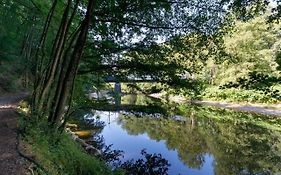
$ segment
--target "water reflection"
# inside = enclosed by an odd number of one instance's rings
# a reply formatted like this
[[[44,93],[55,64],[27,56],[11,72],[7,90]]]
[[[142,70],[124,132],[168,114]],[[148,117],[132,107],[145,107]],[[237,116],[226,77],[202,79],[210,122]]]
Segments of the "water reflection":
[[[151,138],[146,132],[139,132],[135,130],[131,133],[132,129],[125,129],[121,127],[126,127],[129,121],[128,118],[121,114],[109,112],[105,112],[97,111],[96,115],[98,123],[102,121],[107,124],[102,131],[102,135],[104,139],[105,145],[113,144],[111,149],[122,150],[124,151],[124,157],[120,159],[123,162],[133,159],[138,159],[141,157],[140,154],[144,148],[148,152],[146,153],[153,154],[153,153],[160,154],[165,159],[167,159],[170,165],[168,172],[168,174],[187,174],[185,173],[194,174],[213,174],[211,173],[213,158],[211,155],[207,154],[202,157],[206,163],[199,168],[201,169],[194,169],[187,167],[179,158],[177,149],[171,149],[167,148],[167,144],[165,140]],[[163,120],[161,119],[155,119],[156,120]],[[147,118],[148,120],[153,118]]]
[[[111,149],[124,150],[124,156],[121,160],[123,161],[140,158],[140,153],[144,148],[149,153],[160,153],[163,157],[169,161],[170,167],[168,171],[169,174],[209,174],[223,175],[227,174],[231,175],[242,174],[277,174],[281,172],[281,134],[279,131],[271,130],[244,121],[232,120],[223,121],[208,117],[202,117],[197,109],[196,116],[186,117],[186,120],[176,120],[167,118],[151,117],[135,117],[126,113],[125,114],[114,112],[105,112],[97,111],[94,117],[99,121],[106,123],[100,134],[103,136],[106,145],[113,144]],[[208,115],[216,115],[214,111]]]

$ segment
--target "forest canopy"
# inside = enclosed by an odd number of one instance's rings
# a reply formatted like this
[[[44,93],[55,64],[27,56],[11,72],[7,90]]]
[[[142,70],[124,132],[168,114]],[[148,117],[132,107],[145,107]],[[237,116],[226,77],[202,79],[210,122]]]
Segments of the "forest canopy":
[[[5,67],[7,72],[17,71],[21,77],[20,72],[24,72],[23,81],[26,86],[32,85],[34,89],[32,103],[33,113],[39,118],[47,116],[50,123],[60,125],[64,115],[64,107],[72,104],[71,95],[73,90],[74,82],[78,79],[82,82],[89,84],[102,80],[109,76],[114,76],[121,80],[131,77],[155,80],[171,87],[195,88],[198,84],[194,80],[182,77],[190,76],[200,69],[200,65],[204,65],[210,57],[219,60],[228,54],[225,49],[223,36],[231,30],[235,20],[245,21],[251,19],[256,15],[267,12],[272,11],[268,20],[278,20],[279,10],[278,4],[270,9],[268,1],[252,0],[218,1],[178,0],[174,1],[164,0],[145,1],[118,0],[101,1],[85,0],[68,0],[64,1],[58,0],[49,1],[27,0],[22,1],[16,0],[4,0],[1,6],[1,42],[1,62],[9,62],[14,61],[18,66]],[[5,79],[5,75],[1,75],[0,79]]]
[[[238,105],[252,103],[269,107],[279,108],[281,101],[281,36],[279,20],[281,12],[280,0],[89,0],[2,0],[0,6],[0,93],[19,91],[29,91],[26,101],[20,101],[19,116],[18,139],[22,139],[28,151],[43,164],[43,168],[37,167],[38,175],[46,167],[51,174],[131,174],[141,174],[151,172],[163,174],[168,171],[169,162],[159,154],[150,154],[144,150],[140,153],[146,160],[129,161],[122,164],[116,165],[116,169],[106,166],[120,160],[113,156],[121,156],[120,151],[111,149],[102,137],[96,138],[97,134],[101,134],[107,124],[118,125],[128,136],[145,134],[145,140],[156,141],[157,146],[162,141],[167,151],[176,153],[180,162],[192,169],[203,169],[206,160],[205,155],[214,160],[211,166],[216,174],[251,174],[274,173],[280,171],[280,132],[280,119],[225,110],[217,110],[187,103],[206,104],[226,102],[225,108],[230,102]],[[110,133],[110,137],[122,141],[122,149],[126,144],[134,148],[132,143],[127,144],[122,139],[127,136]],[[267,109],[262,108],[271,114],[277,114]],[[184,103],[175,103],[183,98]],[[99,110],[108,111],[108,116]],[[104,114],[105,121],[100,120]],[[2,125],[6,132],[6,124]],[[202,100],[211,101],[206,103]]]

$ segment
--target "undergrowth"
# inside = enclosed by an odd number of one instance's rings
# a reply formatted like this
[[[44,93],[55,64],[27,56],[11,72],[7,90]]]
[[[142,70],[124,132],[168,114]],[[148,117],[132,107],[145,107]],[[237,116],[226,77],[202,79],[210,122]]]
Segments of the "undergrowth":
[[[82,147],[76,143],[66,132],[59,133],[45,126],[49,125],[45,122],[37,123],[33,122],[25,116],[22,115],[20,122],[20,128],[23,134],[23,139],[28,153],[33,155],[38,162],[47,170],[49,175],[65,175],[63,174],[72,175],[101,175],[122,174],[121,171],[117,171],[113,172],[105,163],[97,158],[86,153]],[[38,170],[34,174],[45,174],[39,170]]]
[[[265,103],[270,104],[277,103],[281,101],[281,94],[275,95],[277,94],[272,95],[265,92],[266,91],[258,90],[249,90],[232,88],[220,89],[217,87],[209,87],[201,94],[201,98],[206,99],[217,100],[221,100],[231,102],[246,102],[261,103]]]

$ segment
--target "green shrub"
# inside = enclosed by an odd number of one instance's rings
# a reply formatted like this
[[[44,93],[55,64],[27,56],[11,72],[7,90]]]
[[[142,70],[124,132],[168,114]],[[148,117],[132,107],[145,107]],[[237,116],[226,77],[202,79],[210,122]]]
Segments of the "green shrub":
[[[65,174],[70,175],[100,175],[121,174],[121,172],[114,172],[103,162],[97,158],[86,153],[80,145],[79,145],[66,133],[59,134],[51,129],[47,128],[47,124],[43,122],[39,125],[30,123],[26,124],[26,120],[25,122],[21,122],[21,128],[24,129],[24,140],[30,148],[30,152],[34,155],[37,161],[39,161],[48,172],[48,174],[55,175],[61,175]],[[39,174],[41,172],[36,172]]]
[[[269,92],[268,91],[260,90],[249,90],[241,89],[229,88],[221,89],[217,87],[209,87],[203,92],[201,96],[203,99],[220,100],[232,102],[246,102],[265,103],[276,103],[281,101],[280,99],[281,95],[280,91],[277,90],[279,89],[274,89]]]

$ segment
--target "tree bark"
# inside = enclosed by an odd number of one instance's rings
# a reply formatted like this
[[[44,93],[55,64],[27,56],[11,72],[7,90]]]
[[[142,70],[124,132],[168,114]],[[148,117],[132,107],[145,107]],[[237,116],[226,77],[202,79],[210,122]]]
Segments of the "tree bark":
[[[86,15],[81,25],[81,29],[77,40],[71,57],[69,63],[69,65],[66,71],[66,73],[62,82],[60,82],[62,86],[60,92],[57,92],[55,101],[58,100],[58,104],[52,107],[55,109],[53,114],[49,116],[48,120],[53,124],[55,124],[59,125],[63,117],[64,110],[69,93],[73,86],[75,77],[77,73],[78,66],[83,53],[83,51],[87,36],[89,28],[91,21],[91,17],[93,13],[94,4],[94,0],[89,0],[88,2],[87,11]]]
[[[46,76],[47,77],[43,78],[42,90],[40,93],[40,97],[39,95],[40,100],[37,107],[39,111],[43,111],[43,106],[46,105],[47,100],[47,96],[49,95],[52,84],[55,80],[55,76],[59,66],[58,62],[59,63],[62,57],[64,49],[65,43],[69,29],[69,23],[71,23],[71,22],[68,16],[69,14],[72,2],[73,1],[69,0],[63,14],[60,27],[59,28],[53,47],[51,57],[50,67],[47,69]]]
[[[42,73],[43,61],[43,57],[40,57],[39,59],[39,54],[40,52],[43,48],[45,44],[46,39],[49,28],[54,15],[54,13],[58,0],[54,0],[52,6],[49,11],[46,19],[45,22],[42,34],[40,39],[39,44],[35,52],[35,57],[36,61],[35,63],[36,65],[35,72],[34,91],[32,96],[33,106],[33,110],[31,111],[35,111],[36,105],[37,107],[39,97],[40,89],[40,73]]]

